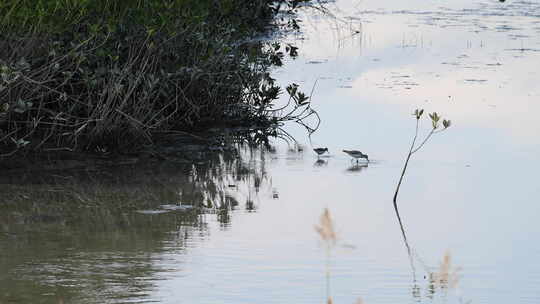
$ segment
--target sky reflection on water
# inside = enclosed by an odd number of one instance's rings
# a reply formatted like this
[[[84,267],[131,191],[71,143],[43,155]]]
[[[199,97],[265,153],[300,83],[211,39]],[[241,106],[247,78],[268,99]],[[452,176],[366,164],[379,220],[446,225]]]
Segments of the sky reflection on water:
[[[321,129],[311,137],[315,146],[329,146],[335,157],[319,180],[309,179],[309,190],[329,189],[312,196],[325,201],[340,223],[343,211],[356,219],[343,225],[349,240],[369,239],[357,248],[376,247],[373,257],[381,258],[388,249],[379,248],[394,228],[389,210],[390,197],[415,128],[411,114],[416,107],[437,112],[455,123],[448,131],[433,138],[426,147],[413,157],[399,200],[400,208],[413,248],[422,255],[428,266],[435,267],[446,248],[451,250],[458,265],[463,266],[462,293],[475,303],[536,302],[540,297],[537,289],[540,266],[537,260],[540,250],[533,240],[540,230],[534,217],[540,209],[535,201],[540,191],[535,176],[540,166],[537,156],[540,151],[539,130],[536,115],[539,105],[539,88],[536,83],[540,69],[540,53],[535,50],[540,44],[538,24],[540,11],[537,3],[513,1],[507,7],[495,1],[444,3],[433,1],[416,1],[398,4],[394,1],[361,2],[338,1],[337,5],[361,25],[362,35],[348,36],[347,30],[333,31],[335,25],[323,19],[312,19],[315,27],[306,40],[299,40],[305,57],[289,63],[278,78],[285,83],[295,81],[309,88],[318,79],[314,103],[323,115]],[[346,168],[347,157],[339,152],[343,148],[358,148],[381,162],[353,177],[339,174],[336,167]],[[366,303],[386,303],[389,287],[378,294],[368,293]],[[355,234],[365,229],[372,233]],[[400,250],[394,247],[391,254],[397,254]],[[430,123],[426,121],[424,130],[428,131]],[[389,266],[389,256],[382,264]],[[310,64],[314,59],[323,63]]]
[[[336,22],[323,17],[308,18],[306,35],[297,40],[303,55],[275,73],[281,83],[298,82],[308,92],[317,80],[313,103],[323,117],[321,128],[311,137],[313,147],[328,147],[331,155],[323,166],[313,166],[314,157],[307,142],[306,155],[295,162],[275,163],[271,168],[274,184],[287,204],[279,209],[280,222],[295,222],[294,228],[268,235],[269,241],[281,236],[297,236],[298,242],[313,234],[312,225],[323,208],[328,207],[335,216],[343,239],[358,249],[336,256],[335,261],[334,297],[341,303],[352,303],[358,294],[368,303],[390,303],[410,301],[411,280],[404,248],[391,205],[391,196],[414,131],[414,120],[410,115],[416,107],[438,112],[455,123],[448,131],[435,137],[413,158],[400,195],[400,209],[412,246],[423,262],[416,261],[418,270],[437,268],[446,248],[452,252],[455,263],[463,268],[459,294],[475,303],[538,302],[539,264],[540,247],[533,240],[540,230],[535,217],[540,209],[536,201],[540,191],[535,177],[540,165],[537,156],[540,151],[537,118],[540,91],[536,83],[540,69],[539,6],[535,3],[517,1],[505,4],[494,1],[441,3],[437,1],[408,1],[403,9],[394,1],[370,2],[338,1],[343,20],[351,20],[349,25],[336,30]],[[377,161],[364,170],[348,171],[350,161],[341,149],[359,149]],[[317,280],[307,280],[302,295],[316,293]],[[274,207],[264,204],[260,216],[269,215]],[[290,127],[289,131],[301,139],[303,130]],[[429,131],[429,122],[425,121],[423,132]],[[430,301],[424,289],[422,301]],[[448,302],[459,302],[458,294]],[[312,299],[299,298],[307,304]]]

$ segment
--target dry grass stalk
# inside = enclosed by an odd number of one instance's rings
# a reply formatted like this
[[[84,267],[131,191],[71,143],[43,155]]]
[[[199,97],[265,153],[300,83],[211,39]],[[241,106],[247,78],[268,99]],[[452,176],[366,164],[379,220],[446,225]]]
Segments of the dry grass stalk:
[[[331,249],[337,241],[337,235],[335,231],[333,222],[328,208],[325,208],[324,212],[320,217],[319,225],[315,225],[315,230],[319,235],[321,239],[325,244],[326,258],[326,281],[327,303],[332,304],[332,299],[330,295],[330,257]]]
[[[323,213],[320,217],[319,227],[316,224],[315,229],[316,231],[324,242],[329,246],[334,245],[337,240],[337,235],[334,229],[334,225],[329,211],[326,207]]]
[[[456,267],[452,265],[451,256],[450,252],[446,250],[446,252],[441,263],[440,262],[439,270],[435,272],[430,274],[430,283],[436,287],[443,288],[456,288],[458,284],[461,277],[459,273],[461,271],[461,267]]]

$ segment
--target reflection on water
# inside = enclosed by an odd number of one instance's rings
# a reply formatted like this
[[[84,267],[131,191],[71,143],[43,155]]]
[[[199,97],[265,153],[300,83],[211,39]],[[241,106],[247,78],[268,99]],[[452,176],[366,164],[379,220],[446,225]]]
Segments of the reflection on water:
[[[184,254],[197,240],[209,237],[208,222],[212,216],[226,230],[231,224],[231,212],[241,209],[251,213],[257,210],[257,194],[261,188],[270,185],[263,162],[253,162],[254,157],[264,159],[264,152],[244,148],[241,157],[238,151],[205,153],[204,162],[194,164],[166,162],[102,168],[98,171],[15,171],[2,176],[2,194],[0,198],[0,303],[61,303],[148,302],[154,300],[151,295],[159,281],[163,280],[170,268],[183,268],[170,259],[170,254]]]
[[[394,201],[394,207],[395,213],[399,226],[403,240],[404,246],[406,250],[410,266],[412,278],[411,287],[411,295],[417,302],[421,302],[425,299],[433,301],[439,294],[443,299],[447,297],[450,290],[457,289],[461,278],[461,267],[457,267],[452,264],[452,257],[450,251],[446,250],[438,268],[432,268],[428,267],[419,254],[408,241],[405,226],[400,214],[397,201]],[[423,289],[420,285],[422,281],[417,278],[418,273],[416,265],[420,264],[424,281],[427,280]],[[473,300],[465,300],[462,295],[456,300],[460,303],[471,303]]]
[[[354,164],[347,168],[346,171],[351,172],[360,172],[368,168],[369,166],[369,164],[367,163],[354,163]]]
[[[328,161],[323,159],[319,159],[321,158],[317,159],[313,165],[315,166],[313,167],[319,167],[326,166],[328,165]]]
[[[540,187],[533,181],[540,166],[537,156],[540,152],[539,127],[536,116],[540,91],[534,79],[539,79],[540,3],[528,1],[416,1],[358,1],[340,0],[335,2],[337,19],[318,16],[308,18],[306,34],[296,41],[303,52],[295,61],[288,62],[278,79],[284,83],[293,81],[309,87],[317,80],[314,105],[324,117],[319,131],[312,136],[314,145],[327,146],[332,152],[354,146],[382,161],[357,174],[349,174],[345,157],[337,157],[320,173],[304,169],[307,175],[317,173],[301,191],[310,191],[309,200],[322,201],[317,206],[328,206],[342,226],[347,241],[358,244],[358,257],[344,257],[341,285],[342,303],[353,303],[355,294],[362,295],[366,303],[406,303],[410,301],[444,303],[502,303],[509,302],[536,303],[540,301],[540,281],[539,246],[528,241],[540,231],[540,225],[528,214],[537,214],[540,210],[530,197],[540,196]],[[414,128],[409,127],[410,114],[417,108],[443,113],[455,123],[451,130],[431,142],[411,163],[397,212],[392,205],[391,198]],[[325,195],[316,187],[327,187],[334,195]],[[392,241],[399,242],[401,248],[394,248]],[[456,276],[460,277],[459,284],[454,288]],[[453,255],[443,255],[448,248]]]

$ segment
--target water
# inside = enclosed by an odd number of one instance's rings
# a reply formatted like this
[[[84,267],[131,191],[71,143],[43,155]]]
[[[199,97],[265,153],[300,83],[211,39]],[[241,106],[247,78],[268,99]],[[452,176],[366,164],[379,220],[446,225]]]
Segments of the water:
[[[540,246],[537,240],[540,230],[536,217],[540,210],[537,174],[540,170],[538,133],[540,50],[540,3],[523,1],[452,1],[363,1],[342,0],[328,4],[338,20],[308,11],[304,17],[304,34],[288,38],[300,46],[301,56],[273,74],[281,84],[296,82],[308,93],[316,83],[312,103],[322,117],[321,127],[308,140],[302,127],[289,125],[285,128],[304,146],[303,152],[279,139],[274,142],[275,151],[244,151],[242,159],[232,157],[212,160],[209,165],[197,165],[197,176],[191,166],[183,165],[110,173],[122,180],[79,182],[68,189],[88,200],[95,197],[105,201],[102,213],[88,215],[83,209],[80,216],[59,220],[53,216],[22,226],[17,215],[3,215],[0,237],[0,303],[292,303],[324,303],[326,298],[326,252],[314,229],[324,208],[328,208],[334,220],[339,239],[330,256],[330,293],[335,303],[355,303],[359,297],[366,303],[540,303]],[[391,200],[414,130],[413,110],[418,108],[437,112],[454,123],[449,130],[434,136],[411,160],[397,202],[411,253],[410,257]],[[430,283],[429,274],[438,271],[446,251],[451,255],[450,274],[457,273],[460,278],[456,288],[441,288]],[[34,183],[38,190],[24,191],[5,181],[11,200],[28,200],[51,192],[48,183]],[[209,207],[203,213],[187,210],[171,211],[161,205],[178,203],[228,202],[228,208]],[[357,149],[369,154],[372,161],[367,167],[355,167],[341,149]],[[329,147],[330,154],[318,160],[311,147]],[[421,135],[429,131],[430,121],[421,120]],[[130,209],[130,201],[140,204]]]

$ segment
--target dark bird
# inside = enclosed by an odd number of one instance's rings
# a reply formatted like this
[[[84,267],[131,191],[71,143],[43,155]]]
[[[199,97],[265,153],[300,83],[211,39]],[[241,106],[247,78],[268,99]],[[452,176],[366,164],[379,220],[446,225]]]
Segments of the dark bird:
[[[316,155],[321,155],[325,153],[326,152],[328,152],[328,148],[314,148],[313,150],[318,154]]]
[[[357,163],[359,158],[365,158],[369,163],[369,159],[367,154],[363,154],[363,153],[357,150],[343,150],[343,152],[344,152],[350,156],[356,159]]]

